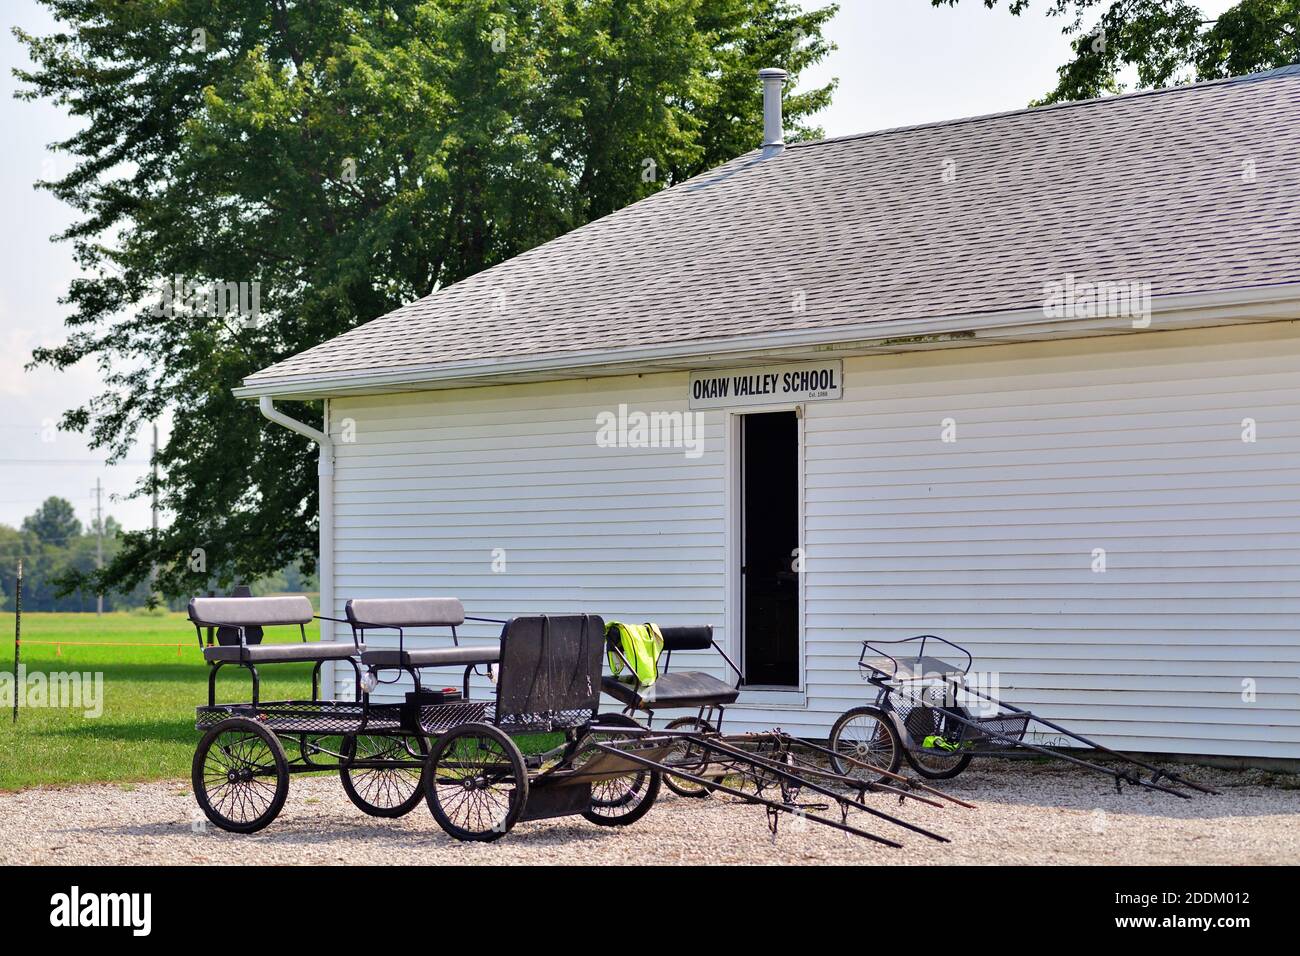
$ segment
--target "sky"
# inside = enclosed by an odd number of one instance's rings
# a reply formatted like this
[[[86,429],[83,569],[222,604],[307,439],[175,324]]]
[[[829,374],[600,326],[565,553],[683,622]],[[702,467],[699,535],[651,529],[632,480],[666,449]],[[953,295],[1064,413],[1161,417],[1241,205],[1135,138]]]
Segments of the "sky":
[[[108,468],[79,434],[58,432],[54,426],[62,412],[98,392],[99,371],[88,362],[68,371],[23,371],[33,347],[60,342],[66,309],[57,302],[78,270],[68,245],[48,241],[74,219],[69,209],[31,183],[65,173],[68,161],[44,147],[76,130],[75,122],[47,101],[32,103],[15,100],[12,68],[26,65],[25,52],[10,32],[13,25],[41,35],[55,27],[46,9],[32,0],[5,0],[0,41],[0,126],[5,140],[0,156],[0,522],[15,527],[49,495],[67,497],[87,525],[93,515],[95,482],[102,482],[104,510],[128,528],[147,528],[151,516],[147,500],[123,501],[147,467],[149,435],[143,433],[124,463]],[[980,0],[964,0],[955,8],[933,8],[927,0],[841,0],[841,9],[826,32],[839,49],[803,78],[801,85],[818,85],[835,76],[840,81],[833,105],[816,119],[828,135],[835,136],[1022,108],[1054,86],[1056,67],[1068,58],[1068,40],[1061,35],[1062,19],[1045,16],[1042,0],[1018,18],[1001,8],[988,11]],[[1233,4],[1232,0],[1208,0],[1200,6],[1212,17]]]

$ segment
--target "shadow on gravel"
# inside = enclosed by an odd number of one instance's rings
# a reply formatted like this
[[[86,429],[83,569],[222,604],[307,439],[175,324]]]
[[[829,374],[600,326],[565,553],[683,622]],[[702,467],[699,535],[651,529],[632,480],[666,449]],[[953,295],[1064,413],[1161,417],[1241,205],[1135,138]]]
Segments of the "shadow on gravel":
[[[1218,795],[1193,792],[1189,799],[1126,785],[1117,793],[1113,780],[1108,776],[1048,760],[989,760],[975,763],[957,778],[930,782],[933,787],[974,803],[991,802],[1008,805],[1086,812],[1100,810],[1114,814],[1189,820],[1223,819],[1300,814],[1300,777],[1250,770],[1225,770],[1199,767],[1179,766],[1170,768],[1190,780],[1221,791]]]
[[[89,826],[63,829],[56,832],[106,836],[161,838],[183,838],[192,842],[189,848],[218,848],[233,842],[290,848],[307,845],[318,847],[336,841],[365,841],[368,847],[380,849],[390,846],[399,851],[422,847],[466,847],[474,845],[456,841],[438,829],[415,829],[398,821],[389,823],[365,821],[351,824],[333,820],[301,819],[274,823],[265,830],[251,835],[229,834],[211,826],[205,831],[193,831],[189,823],[182,821],[134,824],[117,826]],[[526,845],[573,844],[600,840],[608,834],[593,827],[546,826],[538,827],[525,824],[512,830],[502,840]]]

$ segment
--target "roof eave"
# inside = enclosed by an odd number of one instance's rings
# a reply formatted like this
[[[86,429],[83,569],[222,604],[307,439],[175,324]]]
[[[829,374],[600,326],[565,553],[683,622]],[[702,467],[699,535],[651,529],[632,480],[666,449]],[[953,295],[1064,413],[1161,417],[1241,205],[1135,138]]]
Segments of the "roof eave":
[[[760,362],[792,353],[813,351],[852,354],[1063,337],[1118,334],[1233,323],[1300,319],[1300,283],[1153,297],[1150,326],[1134,326],[1130,319],[1054,318],[1046,316],[1042,308],[865,323],[658,345],[490,359],[407,368],[253,381],[232,391],[240,399],[273,398],[319,399],[333,396],[471,386],[619,374],[728,363]]]

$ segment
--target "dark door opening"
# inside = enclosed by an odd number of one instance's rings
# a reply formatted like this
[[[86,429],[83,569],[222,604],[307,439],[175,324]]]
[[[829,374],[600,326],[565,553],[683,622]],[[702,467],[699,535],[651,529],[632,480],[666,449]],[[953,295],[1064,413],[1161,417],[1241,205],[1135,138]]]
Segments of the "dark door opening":
[[[794,411],[743,415],[741,425],[742,616],[743,659],[746,684],[796,688],[799,683],[798,575],[794,570],[794,552],[798,547],[798,424]]]

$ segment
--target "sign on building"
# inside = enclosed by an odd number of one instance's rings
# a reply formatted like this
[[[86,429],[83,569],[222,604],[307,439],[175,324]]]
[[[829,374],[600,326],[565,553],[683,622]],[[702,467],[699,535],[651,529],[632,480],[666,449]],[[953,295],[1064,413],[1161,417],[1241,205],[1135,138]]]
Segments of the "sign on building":
[[[842,360],[822,362],[692,372],[690,377],[689,408],[696,409],[788,404],[842,398]]]

